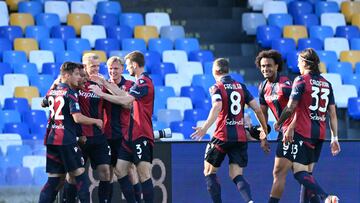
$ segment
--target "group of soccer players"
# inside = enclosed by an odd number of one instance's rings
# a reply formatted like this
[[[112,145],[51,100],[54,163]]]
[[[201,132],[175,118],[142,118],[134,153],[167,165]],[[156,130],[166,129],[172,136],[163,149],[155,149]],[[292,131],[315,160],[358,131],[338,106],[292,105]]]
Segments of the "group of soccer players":
[[[109,82],[99,75],[99,58],[96,54],[88,53],[83,56],[83,64],[65,62],[61,67],[60,78],[54,82],[43,101],[43,106],[49,107],[50,113],[45,141],[47,152],[46,170],[48,174],[48,180],[40,193],[39,203],[53,202],[64,183],[66,176],[66,182],[64,187],[63,202],[76,202],[77,197],[82,203],[90,202],[89,180],[84,167],[86,160],[90,159],[91,167],[98,172],[100,181],[98,191],[99,202],[111,202],[112,192],[112,181],[115,173],[121,189],[127,201],[132,203],[141,202],[141,194],[146,203],[153,202],[153,186],[151,178],[151,166],[154,141],[151,119],[153,111],[154,93],[154,87],[152,81],[144,70],[145,61],[142,53],[136,51],[128,54],[125,58],[126,68],[130,74],[136,78],[135,82],[127,80],[122,76],[124,61],[118,57],[111,57],[107,62]]]
[[[246,104],[254,110],[261,127],[257,133],[264,151],[268,153],[269,149],[266,139],[268,115],[268,107],[272,111],[277,121],[274,125],[275,130],[279,131],[278,142],[273,172],[273,183],[268,203],[279,203],[285,184],[287,172],[291,169],[294,173],[294,177],[301,185],[301,197],[300,202],[304,203],[325,201],[327,203],[334,203],[339,201],[338,197],[326,193],[315,180],[312,174],[315,162],[317,163],[326,134],[326,121],[328,114],[330,119],[331,141],[331,151],[334,156],[340,152],[340,147],[337,135],[337,118],[333,92],[331,84],[320,75],[319,66],[320,61],[314,49],[305,49],[299,54],[298,65],[301,75],[295,78],[293,86],[289,78],[279,74],[282,70],[282,57],[276,50],[261,51],[258,55],[255,62],[265,79],[259,86],[259,106],[244,84],[240,83],[229,76],[229,64],[227,60],[222,58],[214,61],[212,72],[217,83],[210,90],[212,101],[212,107],[207,119],[202,126],[194,128],[195,132],[191,135],[193,139],[199,140],[204,136],[211,125],[216,121],[216,128],[213,136],[206,149],[204,165],[204,172],[207,188],[214,203],[221,203],[221,188],[216,173],[227,154],[229,158],[229,174],[245,202],[252,203],[253,199],[251,195],[249,183],[243,178],[243,169],[247,164],[248,157],[247,152],[247,133],[255,137],[254,132],[245,130],[244,108]]]

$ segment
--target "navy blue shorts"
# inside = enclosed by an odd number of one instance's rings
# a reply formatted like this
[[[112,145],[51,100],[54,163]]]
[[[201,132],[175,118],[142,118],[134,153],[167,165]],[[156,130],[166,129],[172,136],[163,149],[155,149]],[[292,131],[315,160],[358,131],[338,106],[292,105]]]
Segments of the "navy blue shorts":
[[[117,139],[109,139],[107,140],[109,147],[110,145],[111,153],[111,165],[115,167],[117,162],[117,159],[119,159],[119,155],[121,146],[122,140],[121,138]]]
[[[111,151],[105,136],[97,136],[95,137],[87,137],[87,141],[86,141],[85,145],[81,145],[85,158],[90,160],[91,166],[94,170],[96,169],[98,165],[106,164],[110,165],[111,159]]]
[[[205,160],[209,163],[215,167],[220,167],[226,155],[228,155],[229,159],[229,164],[237,164],[241,167],[243,168],[247,166],[248,161],[247,146],[247,142],[224,142],[218,139],[213,137],[209,143],[208,142],[207,147],[205,153]]]
[[[64,174],[68,172],[71,172],[79,168],[84,167],[85,162],[83,156],[82,152],[79,146],[75,143],[74,144],[66,145],[47,145],[46,148],[46,172],[48,173],[59,174]]]
[[[123,140],[119,153],[119,159],[120,159],[134,163],[136,166],[139,162],[144,161],[152,163],[153,157],[153,146],[152,142],[148,139],[144,137],[135,140],[131,142],[126,142],[128,141]]]

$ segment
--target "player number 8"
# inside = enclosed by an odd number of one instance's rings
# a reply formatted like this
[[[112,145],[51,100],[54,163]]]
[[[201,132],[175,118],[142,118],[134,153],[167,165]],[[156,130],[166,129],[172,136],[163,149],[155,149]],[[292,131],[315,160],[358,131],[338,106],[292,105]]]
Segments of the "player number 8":
[[[230,106],[230,110],[233,115],[238,115],[240,113],[241,109],[241,96],[239,92],[235,91],[233,91],[230,95],[231,104]]]

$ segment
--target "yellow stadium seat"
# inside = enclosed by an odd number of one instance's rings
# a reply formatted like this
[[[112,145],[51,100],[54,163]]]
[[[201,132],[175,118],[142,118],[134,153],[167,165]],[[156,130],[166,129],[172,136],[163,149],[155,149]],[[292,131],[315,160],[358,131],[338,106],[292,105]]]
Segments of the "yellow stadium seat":
[[[40,96],[39,93],[38,88],[33,86],[17,86],[19,87],[15,87],[14,96],[17,98],[22,97],[20,98],[25,98],[27,99],[29,104],[31,105],[32,98],[35,98]]]
[[[136,26],[134,30],[134,38],[137,38],[144,39],[146,43],[147,43],[149,39],[154,38],[158,38],[159,36],[159,34],[156,27],[154,26]]]
[[[341,5],[341,11],[344,16],[347,23],[351,23],[352,17],[355,14],[359,14],[360,12],[360,2],[343,1]]]
[[[360,51],[358,50],[354,50],[350,51],[342,51],[340,54],[340,61],[344,62],[348,62],[352,63],[353,69],[355,69],[355,64],[358,62],[360,62]]]
[[[297,44],[298,39],[303,38],[308,38],[308,35],[307,30],[305,26],[295,25],[293,26],[284,26],[283,31],[283,37],[286,38],[291,38],[295,40],[296,44]]]
[[[18,9],[18,3],[22,1],[26,1],[24,0],[6,0],[6,4],[7,4],[11,12],[12,11],[17,11]]]
[[[28,26],[34,25],[34,19],[32,15],[28,13],[12,13],[10,16],[10,25],[19,26],[22,28],[23,32],[25,32],[25,28]]]
[[[26,52],[28,58],[30,51],[34,50],[38,50],[39,49],[38,42],[33,38],[16,38],[14,41],[14,50],[17,50]]]
[[[75,30],[77,35],[80,35],[81,31],[81,27],[84,25],[91,25],[91,21],[92,23],[90,16],[88,14],[78,13],[70,13],[67,17],[67,23],[69,26],[73,26]]]
[[[351,24],[358,27],[360,30],[360,13],[356,13],[358,14],[353,14],[351,21]]]
[[[98,55],[99,57],[99,61],[101,62],[105,62],[106,64],[107,60],[106,52],[98,50],[86,50],[88,51],[84,51],[83,54],[89,53],[93,53]]]
[[[321,73],[327,73],[327,68],[325,63],[321,62],[320,61],[319,69]]]

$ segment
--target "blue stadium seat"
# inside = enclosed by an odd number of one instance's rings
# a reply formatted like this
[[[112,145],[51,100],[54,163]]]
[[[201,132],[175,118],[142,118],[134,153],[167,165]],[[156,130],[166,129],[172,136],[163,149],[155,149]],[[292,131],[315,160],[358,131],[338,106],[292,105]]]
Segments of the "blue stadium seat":
[[[208,111],[204,109],[196,108],[198,109],[188,109],[184,111],[184,121],[188,121],[192,123],[195,123],[201,120],[206,120],[208,116]]]
[[[338,62],[337,57],[337,55],[335,51],[316,51],[319,57],[321,62],[324,62],[327,67],[328,65],[329,64]]]
[[[160,109],[166,109],[166,101],[165,101],[158,99],[155,98],[154,103],[153,117],[153,120],[156,120],[157,118],[157,114]],[[169,124],[165,123],[165,127],[168,127],[168,125]],[[161,122],[159,123],[163,123],[165,122]],[[155,130],[155,127],[154,128]]]
[[[66,40],[66,44],[67,50],[77,51],[78,53],[82,53],[84,52],[82,51],[91,50],[91,48],[90,43],[88,39],[74,38]]]
[[[339,7],[337,3],[338,2],[330,1],[326,1],[328,2],[323,1],[319,1],[315,3],[315,13],[317,16],[321,16],[321,14],[326,13],[338,13],[339,11]]]
[[[28,38],[34,38],[38,41],[43,40],[41,39],[46,39],[50,37],[50,33],[49,28],[48,28],[44,26],[27,26],[25,30],[25,37]]]
[[[28,186],[32,185],[32,176],[29,168],[25,167],[11,167],[6,169],[6,181],[7,185],[12,186]]]
[[[31,110],[23,114],[23,122],[29,124],[30,126],[37,123],[46,124],[47,122],[47,117],[45,111],[41,110]]]
[[[173,43],[170,39],[164,38],[151,38],[153,39],[149,39],[148,44],[148,49],[151,51],[155,51],[162,55],[163,51],[168,50],[173,50]]]
[[[6,110],[16,110],[20,112],[21,114],[29,110],[29,105],[27,99],[23,98],[6,98],[4,104],[3,109]]]
[[[47,126],[47,122],[43,123],[37,122],[39,123],[36,123],[30,126],[30,132],[31,132],[33,136],[32,139],[39,139],[43,138],[46,132]],[[35,135],[37,136],[34,136]]]
[[[17,64],[13,64],[14,72],[15,73],[19,73],[26,74],[28,77],[29,78],[33,76],[38,76],[38,72],[36,64],[32,63],[15,63]]]
[[[145,58],[145,66],[149,72],[153,73],[151,71],[153,67],[158,67],[160,65],[162,58],[161,60],[161,56],[158,52],[152,51],[147,51],[143,53]],[[159,74],[163,77],[165,76],[163,74]]]
[[[248,90],[251,94],[252,95],[254,96],[252,97],[257,97],[259,94],[259,90],[257,86],[253,85],[246,85],[246,86]]]
[[[164,77],[163,79],[162,75],[158,74],[150,74],[150,79],[151,77],[154,86],[163,86],[164,84]]]
[[[99,73],[105,77],[109,76],[108,75],[108,69],[106,63],[102,62],[101,62],[99,66]],[[125,72],[125,68],[124,66],[124,70]],[[123,74],[125,73],[124,71]]]
[[[26,63],[27,61],[26,53],[23,51],[4,51],[3,54],[3,62],[11,64],[20,63]]]
[[[183,86],[182,88],[181,86],[180,96],[184,97],[188,97],[192,100],[193,106],[196,103],[200,102],[206,98],[206,94],[203,87],[199,86]]]
[[[60,70],[61,64],[59,63],[44,63],[42,67],[42,74],[52,75],[53,77],[53,79],[55,79],[59,76],[60,72]]]
[[[120,25],[122,26],[118,26],[108,27],[106,28],[107,38],[114,38],[120,41],[121,40],[127,38],[132,38],[133,36],[133,29],[131,27],[124,25]]]
[[[134,51],[138,50],[142,52],[146,51],[146,44],[144,40],[143,39],[127,38],[122,40],[122,50],[130,51]]]
[[[5,186],[6,185],[5,182],[5,173],[3,168],[0,168],[0,186]],[[1,157],[0,155],[0,159],[4,159]],[[1,164],[1,160],[0,162]]]
[[[344,83],[346,84],[350,84],[355,86],[359,93],[360,87],[360,75],[356,74],[353,74],[347,77],[343,78]]]
[[[307,1],[290,1],[288,5],[288,13],[295,17],[296,16],[300,16],[306,14],[313,13],[313,6],[311,2]]]
[[[3,84],[3,77],[5,74],[12,73],[13,71],[13,70],[10,64],[8,63],[0,63],[0,84]]]
[[[353,38],[359,38],[360,36],[360,32],[358,27],[356,26],[337,26],[336,29],[335,36],[338,37],[342,37],[346,38],[350,41]]]
[[[5,38],[11,40],[9,41],[13,41],[16,38],[20,38],[24,35],[23,34],[22,30],[20,26],[0,26],[0,38]]]
[[[184,38],[185,36],[185,31],[183,26],[177,25],[172,25],[170,26],[162,26],[160,29],[160,34],[161,38],[167,38],[174,42],[177,38]]]
[[[175,67],[173,63],[167,63],[166,62],[158,64],[158,66],[151,66],[151,73],[156,74],[162,75],[163,79],[164,78],[166,74],[172,73],[176,73],[176,71]]]
[[[120,44],[118,40],[116,39],[110,38],[108,39],[96,39],[95,42],[95,50],[102,50],[106,52],[109,56],[110,51],[119,50],[120,50]]]
[[[244,79],[242,75],[237,73],[233,73],[235,72],[229,74],[232,78],[233,79],[241,83],[244,83]]]
[[[170,123],[170,127],[172,131],[173,132],[178,133],[182,133],[186,139],[191,139],[190,136],[190,135],[195,131],[191,128],[195,126],[195,124],[191,122],[187,121],[175,121]]]
[[[55,58],[56,63],[62,63],[68,61],[79,63],[81,63],[81,59],[82,55],[79,52],[75,51],[60,51],[55,53]]]
[[[164,122],[169,126],[171,122],[176,121],[182,121],[182,118],[180,110],[174,109],[159,109],[157,112],[157,121]]]
[[[322,41],[324,41],[325,38],[332,37],[334,36],[334,32],[332,28],[329,26],[313,26],[309,27],[309,37],[312,38],[317,38],[321,40]]]
[[[97,3],[96,7],[96,13],[101,14],[111,14],[120,15],[122,11],[121,7],[120,2],[116,1],[101,1]]]
[[[294,73],[300,73],[300,71],[298,67],[298,57],[299,51],[294,51],[296,50],[289,52],[286,57],[287,65],[288,65],[288,69],[289,69]]]
[[[14,133],[18,134],[22,137],[29,137],[30,131],[28,124],[24,123],[7,123],[4,125],[3,132],[6,133]]]
[[[54,26],[59,26],[61,25],[59,16],[57,14],[53,13],[41,13],[35,16],[36,25],[38,25],[45,26],[50,29]]]
[[[293,25],[293,18],[290,14],[280,13],[282,14],[278,13],[280,14],[270,14],[268,17],[268,25],[271,26],[276,26],[278,27],[282,30],[284,26],[291,25]]]
[[[100,14],[98,13],[94,15],[93,20],[93,24],[96,25],[101,25],[105,27],[105,28],[110,27],[117,26],[118,24],[119,19],[118,15],[114,14]]]
[[[214,56],[212,51],[208,50],[197,50],[199,51],[194,51],[190,52],[189,56],[188,54],[189,60],[190,61],[198,61],[204,64],[206,62],[210,62],[208,61],[212,62],[214,60]]]
[[[352,98],[349,98],[348,103],[348,113],[349,117],[357,120],[360,120],[360,97],[356,97]]]
[[[129,53],[131,52],[127,51],[118,50],[116,51],[110,51],[109,57],[110,55],[110,57],[113,56],[117,56],[121,58],[123,58]],[[124,71],[126,71],[125,68]]]
[[[198,74],[193,76],[191,86],[198,86],[202,87],[205,92],[205,95],[208,96],[208,91],[211,86],[215,84],[215,80],[213,76],[214,75],[206,74]]]
[[[278,27],[277,26],[263,25],[264,26],[259,26],[256,31],[256,38],[261,47],[266,48],[270,48],[271,46],[272,40],[278,39],[277,40],[281,39],[282,34],[282,30]]]
[[[122,13],[120,16],[120,22],[119,22],[121,26],[125,26],[124,25],[128,26],[133,30],[135,26],[142,25],[144,25],[144,19],[142,14],[140,13]]]
[[[40,42],[40,49],[43,50],[48,50],[53,51],[54,54],[57,54],[55,53],[65,51],[65,45],[63,40],[58,38],[51,38],[49,39],[42,39]]]
[[[317,15],[309,13],[310,14],[296,15],[294,18],[294,24],[297,25],[303,25],[307,27],[316,26],[320,24],[319,19],[319,17]]]
[[[355,74],[356,74],[360,75],[360,62],[359,62],[355,64]]]
[[[155,86],[155,100],[160,100],[165,102],[166,104],[167,98],[172,97],[176,96],[175,95],[174,89],[172,87],[166,86]]]
[[[351,50],[360,50],[360,37],[358,38],[353,38],[350,40],[350,44]]]
[[[298,50],[303,50],[307,48],[312,48],[316,50],[323,50],[323,43],[320,39],[316,38],[302,38],[298,40]]]
[[[189,55],[190,52],[195,51],[201,50],[200,49],[200,47],[199,42],[197,38],[179,38],[175,40],[175,49],[178,50],[183,50]]]
[[[0,157],[0,167],[1,167],[5,170],[10,167],[20,167],[22,164],[22,160],[18,159],[14,159],[14,160],[5,156],[2,160]]]
[[[0,111],[0,117],[2,121],[1,121],[3,124],[8,123],[20,123],[21,121],[21,117],[20,113],[16,110],[4,110]]]
[[[65,41],[72,38],[76,38],[76,34],[75,30],[73,26],[68,26],[64,25],[62,26],[53,26],[51,29],[51,37],[54,38],[59,38]]]
[[[247,35],[255,35],[257,27],[264,25],[266,25],[266,21],[265,16],[261,13],[257,13],[253,12],[255,13],[243,13],[242,16],[242,25],[243,29]]]
[[[168,127],[166,123],[164,122],[156,121],[151,122],[153,123],[153,129],[156,130],[161,130]],[[153,112],[156,113],[156,111]]]
[[[9,145],[7,148],[7,157],[11,158],[9,159],[13,159],[17,158],[21,160],[23,159],[21,158],[27,155],[32,155],[32,149],[27,145]]]
[[[196,109],[203,109],[207,111],[211,111],[210,110],[212,106],[212,104],[211,99],[206,98],[206,99],[203,100],[196,103],[195,103],[193,108]]]
[[[4,51],[12,50],[13,49],[12,42],[8,39],[4,38],[0,38],[0,60],[2,60],[2,56]]]
[[[294,39],[288,38],[284,38],[280,39],[272,40],[271,48],[276,50],[280,52],[282,56],[283,59],[285,59],[285,58],[289,52],[296,50],[296,45]]]
[[[48,177],[46,171],[45,167],[37,167],[34,169],[33,182],[34,184],[38,186],[41,186],[45,184],[47,180]]]
[[[31,15],[35,17],[38,13],[39,14],[43,12],[43,4],[39,2],[35,1],[20,1],[18,4],[18,12],[21,13],[28,13],[33,14]]]
[[[342,80],[344,80],[344,78],[350,77],[353,73],[352,64],[349,62],[338,62],[334,63],[331,63],[327,65],[327,72],[330,73],[337,73],[341,75]]]

